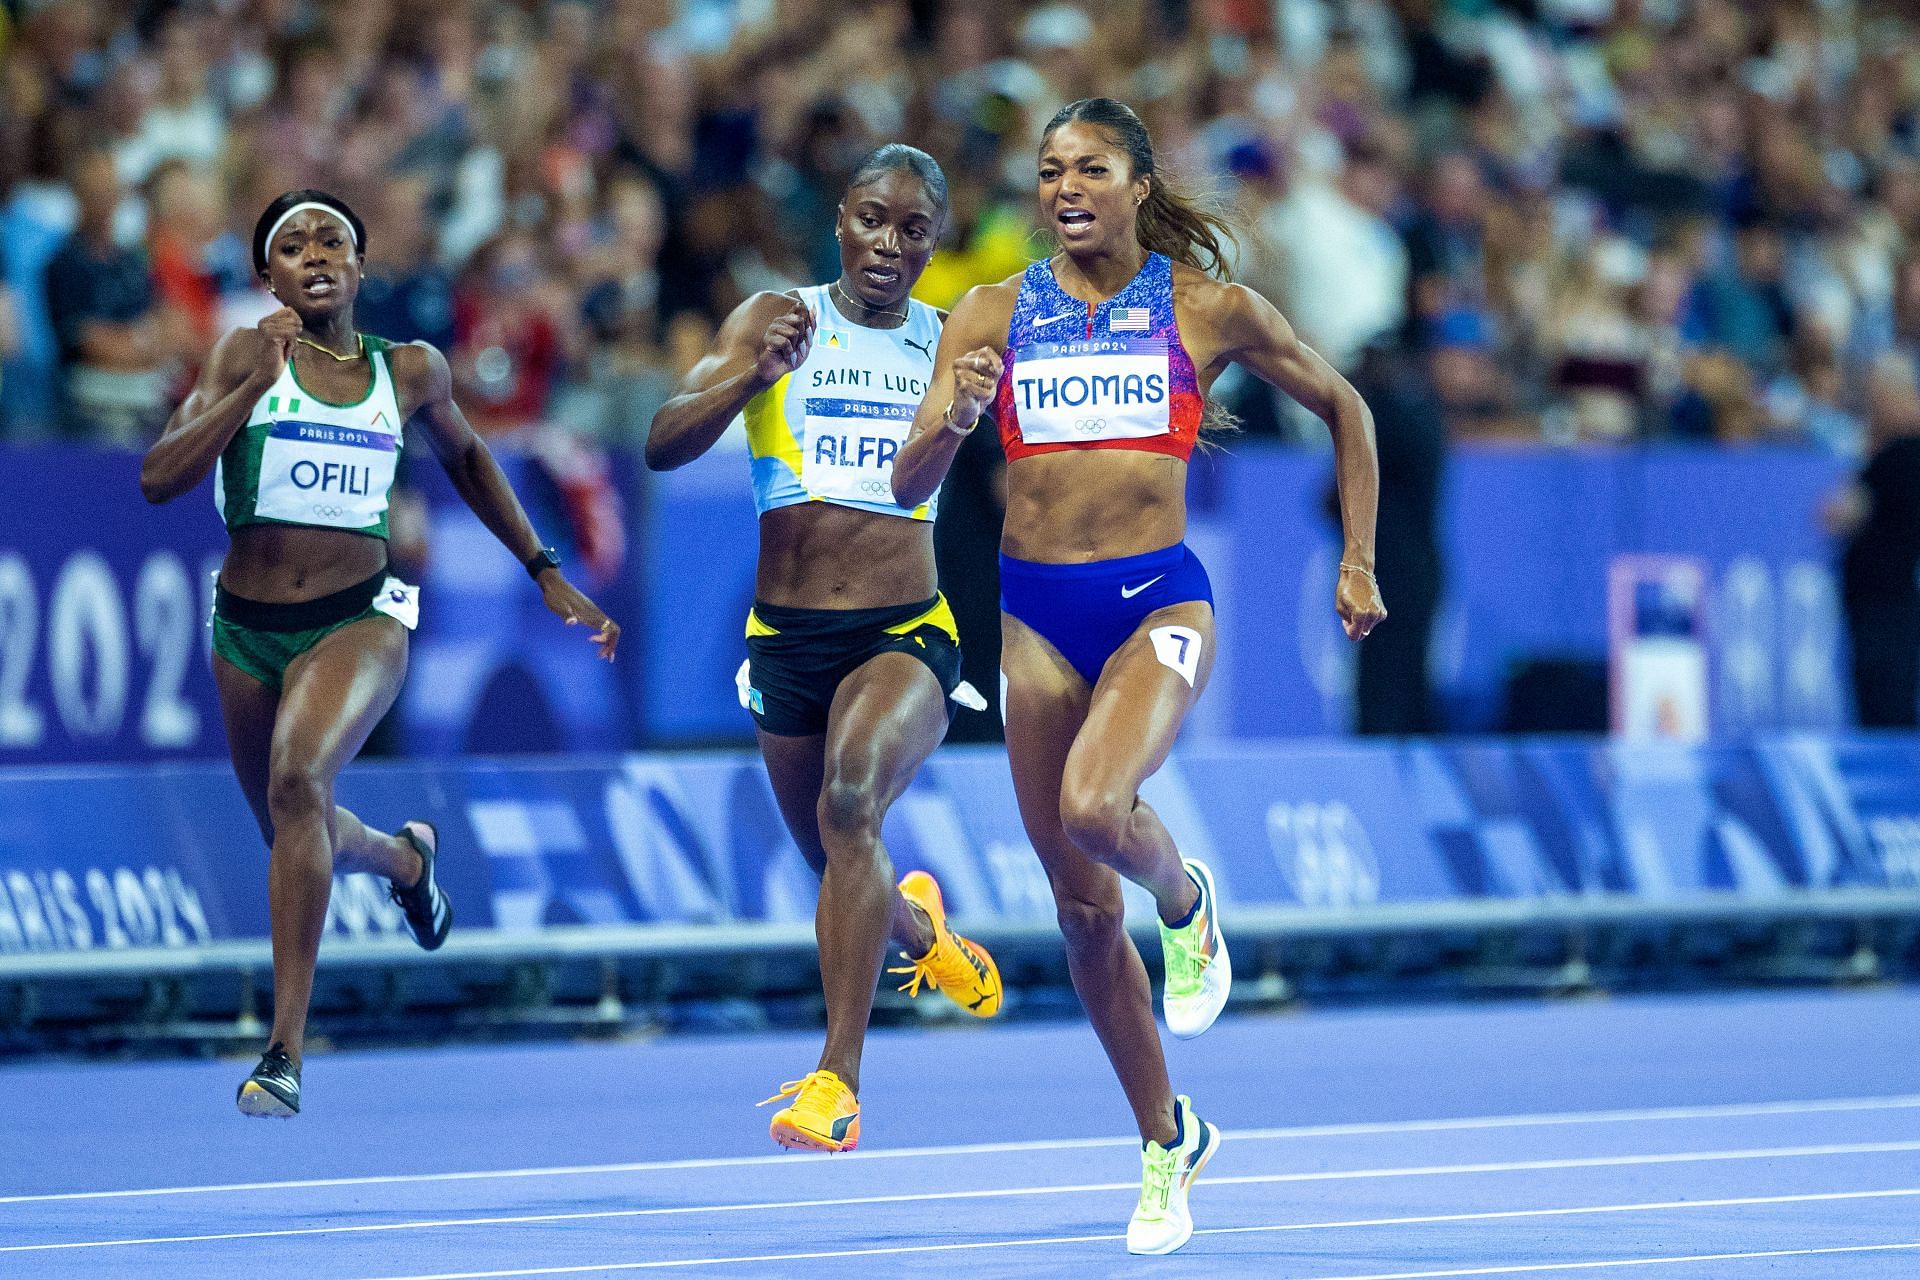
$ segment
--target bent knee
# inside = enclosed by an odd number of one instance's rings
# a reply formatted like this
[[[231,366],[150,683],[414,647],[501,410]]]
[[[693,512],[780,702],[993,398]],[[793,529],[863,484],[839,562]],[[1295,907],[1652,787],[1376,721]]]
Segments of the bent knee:
[[[1133,792],[1095,784],[1070,783],[1063,788],[1061,798],[1061,822],[1066,835],[1086,856],[1102,863],[1110,862],[1122,848],[1135,804]]]
[[[1076,951],[1095,951],[1110,946],[1125,933],[1124,904],[1117,889],[1110,897],[1096,900],[1076,895],[1056,896],[1056,912],[1059,926],[1069,949]]]
[[[882,815],[877,790],[870,779],[830,769],[822,788],[817,808],[817,815],[823,836],[849,838],[866,837],[877,838]]]
[[[318,769],[304,765],[274,767],[269,779],[267,791],[268,822],[261,825],[267,828],[306,821],[327,814],[331,807],[330,782]]]

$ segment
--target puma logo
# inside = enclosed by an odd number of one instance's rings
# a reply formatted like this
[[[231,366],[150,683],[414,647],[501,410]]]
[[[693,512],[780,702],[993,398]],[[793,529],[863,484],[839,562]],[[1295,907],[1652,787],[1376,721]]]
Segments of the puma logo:
[[[906,345],[920,351],[931,363],[934,359],[931,342],[924,344],[916,342],[912,339],[903,337],[902,342]]]

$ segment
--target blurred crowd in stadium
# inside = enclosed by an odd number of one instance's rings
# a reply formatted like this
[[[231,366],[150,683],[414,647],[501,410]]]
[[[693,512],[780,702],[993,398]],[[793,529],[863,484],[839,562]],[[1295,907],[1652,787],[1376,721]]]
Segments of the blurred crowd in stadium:
[[[1064,102],[1099,91],[1139,107],[1166,162],[1238,207],[1244,234],[1236,269],[1377,399],[1435,406],[1451,439],[1793,441],[1859,458],[1869,438],[1920,423],[1920,28],[1907,5],[1860,0],[1123,0],[1032,5],[993,0],[204,0],[11,0],[0,19],[1,439],[75,436],[131,446],[149,437],[221,330],[267,309],[246,261],[252,219],[283,188],[320,186],[353,201],[371,228],[361,327],[448,351],[469,416],[486,432],[555,423],[607,441],[632,440],[729,308],[747,292],[830,278],[837,270],[830,220],[845,178],[868,147],[895,138],[925,146],[948,166],[955,205],[945,244],[918,292],[939,305],[1018,268],[1041,248],[1029,214],[1038,128]],[[1312,427],[1257,387],[1218,387],[1253,432],[1303,439]]]

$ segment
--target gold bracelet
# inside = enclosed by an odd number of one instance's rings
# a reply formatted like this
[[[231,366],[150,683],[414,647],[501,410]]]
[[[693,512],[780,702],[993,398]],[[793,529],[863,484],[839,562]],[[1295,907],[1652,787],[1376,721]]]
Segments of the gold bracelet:
[[[942,426],[963,439],[969,436],[977,427],[979,419],[975,419],[974,423],[963,429],[957,426],[953,420],[952,413],[955,401],[951,400],[942,415]]]
[[[1341,562],[1338,567],[1342,571],[1350,571],[1359,573],[1367,577],[1374,586],[1378,588],[1378,582],[1374,572],[1358,565]]]

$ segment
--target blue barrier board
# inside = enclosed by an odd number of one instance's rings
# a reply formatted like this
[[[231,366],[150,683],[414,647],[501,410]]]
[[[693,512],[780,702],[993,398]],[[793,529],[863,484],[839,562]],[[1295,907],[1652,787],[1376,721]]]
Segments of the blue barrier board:
[[[1395,903],[1622,895],[1657,903],[1715,894],[1758,900],[1813,888],[1920,888],[1920,737],[1786,737],[1738,747],[1632,748],[1594,739],[1448,740],[1381,745],[1276,741],[1183,747],[1143,791],[1188,853],[1212,864],[1223,904],[1332,910]],[[385,830],[410,817],[436,822],[446,851],[439,874],[458,906],[461,926],[528,934],[559,925],[808,921],[814,912],[815,880],[781,825],[761,762],[747,752],[360,765],[341,778],[337,799]],[[0,775],[0,953],[200,944],[267,936],[266,851],[232,777],[218,764],[16,770]],[[891,812],[884,834],[896,867],[933,870],[957,916],[973,921],[1050,922],[1053,912],[1045,879],[1022,831],[1004,755],[995,748],[950,747],[938,753]],[[337,880],[328,933],[342,939],[399,936],[402,925],[381,884],[361,875]]]

